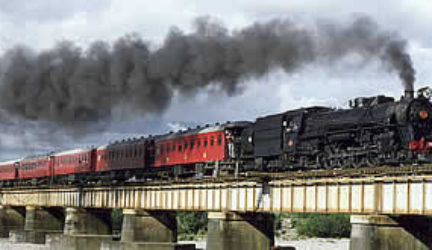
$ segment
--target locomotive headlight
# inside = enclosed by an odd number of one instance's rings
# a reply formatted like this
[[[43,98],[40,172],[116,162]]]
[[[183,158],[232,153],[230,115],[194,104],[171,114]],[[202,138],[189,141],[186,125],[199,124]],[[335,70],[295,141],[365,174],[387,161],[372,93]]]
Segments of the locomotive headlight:
[[[419,117],[424,120],[428,118],[429,115],[427,111],[423,110],[419,112]]]

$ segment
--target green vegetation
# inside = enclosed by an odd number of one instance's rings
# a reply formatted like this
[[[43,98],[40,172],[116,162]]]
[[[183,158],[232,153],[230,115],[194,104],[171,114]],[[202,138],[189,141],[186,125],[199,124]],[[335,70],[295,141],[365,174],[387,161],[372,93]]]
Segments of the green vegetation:
[[[299,235],[310,237],[327,237],[336,238],[349,237],[351,229],[350,220],[350,216],[345,214],[294,214],[290,216],[292,220],[293,225]]]
[[[275,217],[274,226],[275,233],[276,232],[282,229],[282,223],[283,219],[288,218],[290,218],[290,215],[285,213],[274,213]]]
[[[207,232],[207,223],[208,221],[206,212],[196,212],[183,211],[177,212],[178,234],[178,240],[194,240],[205,236]]]
[[[120,234],[122,225],[123,218],[122,209],[112,209],[111,212],[111,218],[112,228],[113,234],[118,235]]]

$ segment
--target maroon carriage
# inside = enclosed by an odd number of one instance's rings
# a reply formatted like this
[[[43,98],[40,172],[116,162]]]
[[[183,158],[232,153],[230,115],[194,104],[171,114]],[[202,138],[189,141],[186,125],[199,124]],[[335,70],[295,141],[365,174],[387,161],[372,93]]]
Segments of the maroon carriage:
[[[53,159],[54,166],[53,173],[55,176],[68,175],[89,173],[93,172],[93,165],[94,149],[76,149],[74,150],[66,151],[57,153],[52,155]]]
[[[134,177],[141,177],[144,173],[152,164],[153,159],[152,156],[152,139],[142,137],[138,139],[131,139],[113,143],[103,147],[99,147],[96,152],[97,156],[96,165],[96,172],[102,175],[104,174],[101,172],[109,172],[111,179],[123,180]]]

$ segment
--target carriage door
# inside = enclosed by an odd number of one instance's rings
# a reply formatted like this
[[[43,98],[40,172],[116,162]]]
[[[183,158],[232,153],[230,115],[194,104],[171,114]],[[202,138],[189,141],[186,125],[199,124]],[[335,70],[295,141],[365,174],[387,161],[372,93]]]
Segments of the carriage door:
[[[285,152],[294,152],[296,148],[298,134],[302,124],[303,114],[304,113],[299,113],[295,114],[291,114],[293,115],[288,114],[285,118],[283,122],[283,131],[284,129],[283,138],[284,138],[283,147]]]

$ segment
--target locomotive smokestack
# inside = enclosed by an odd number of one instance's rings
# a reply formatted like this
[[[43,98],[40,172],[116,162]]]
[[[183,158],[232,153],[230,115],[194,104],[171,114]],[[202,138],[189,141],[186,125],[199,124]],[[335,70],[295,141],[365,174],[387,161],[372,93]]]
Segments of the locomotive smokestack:
[[[414,97],[414,91],[412,90],[405,90],[405,98],[408,99],[413,99]]]

